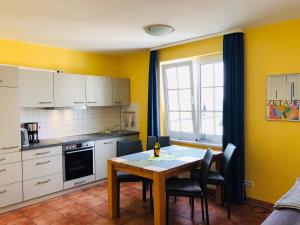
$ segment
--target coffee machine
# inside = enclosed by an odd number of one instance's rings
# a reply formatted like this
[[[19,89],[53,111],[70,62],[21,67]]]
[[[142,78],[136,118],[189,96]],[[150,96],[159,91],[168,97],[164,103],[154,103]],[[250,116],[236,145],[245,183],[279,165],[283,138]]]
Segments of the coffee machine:
[[[28,132],[28,137],[29,143],[37,143],[39,142],[38,133],[38,123],[36,122],[31,122],[29,123],[24,123],[24,127]]]

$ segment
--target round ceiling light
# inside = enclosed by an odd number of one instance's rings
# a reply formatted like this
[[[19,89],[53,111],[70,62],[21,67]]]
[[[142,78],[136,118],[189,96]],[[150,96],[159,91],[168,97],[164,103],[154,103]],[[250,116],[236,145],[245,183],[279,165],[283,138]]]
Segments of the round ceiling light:
[[[156,36],[164,36],[169,34],[173,32],[174,32],[175,29],[171,26],[163,24],[152,24],[154,25],[149,25],[145,27],[144,28],[145,32],[151,35]]]

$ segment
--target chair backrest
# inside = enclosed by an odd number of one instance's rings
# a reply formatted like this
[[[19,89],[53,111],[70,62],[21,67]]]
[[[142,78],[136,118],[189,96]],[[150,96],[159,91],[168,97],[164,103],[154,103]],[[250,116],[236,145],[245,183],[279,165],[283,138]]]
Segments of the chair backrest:
[[[200,175],[200,179],[201,187],[203,192],[206,193],[207,189],[207,185],[208,175],[211,167],[212,161],[213,163],[214,154],[212,150],[210,149],[207,150],[201,165]]]
[[[139,140],[137,141],[117,141],[117,157],[123,156],[135,153],[142,152],[143,150],[142,142]]]
[[[232,161],[233,156],[236,149],[236,146],[230,143],[226,146],[226,149],[224,151],[222,160],[222,164],[221,164],[222,166],[221,171],[222,175],[226,178],[228,177],[228,172],[230,165]]]
[[[169,145],[171,145],[170,136],[159,136],[159,142],[161,147],[171,146]],[[156,137],[154,136],[148,136],[147,141],[147,150],[149,150],[154,149],[154,148],[156,141]]]

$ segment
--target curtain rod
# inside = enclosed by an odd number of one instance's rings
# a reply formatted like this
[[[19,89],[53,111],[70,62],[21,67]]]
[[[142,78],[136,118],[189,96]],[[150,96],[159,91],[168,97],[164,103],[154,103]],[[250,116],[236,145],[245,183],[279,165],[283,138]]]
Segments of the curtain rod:
[[[172,43],[159,46],[151,48],[150,51],[157,50],[165,48],[171,47],[188,43],[197,41],[202,40],[219,36],[221,36],[232,33],[240,32],[244,32],[244,29],[231,29],[233,30],[229,30],[222,32],[214,33],[206,35],[200,36],[197,37],[184,40]]]

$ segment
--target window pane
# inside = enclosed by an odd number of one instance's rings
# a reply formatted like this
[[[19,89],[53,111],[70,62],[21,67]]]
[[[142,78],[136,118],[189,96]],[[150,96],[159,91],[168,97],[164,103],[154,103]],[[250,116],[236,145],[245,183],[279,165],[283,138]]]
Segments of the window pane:
[[[223,66],[223,62],[219,62],[221,63],[215,63],[215,86],[223,86],[224,81]]]
[[[214,89],[212,88],[202,88],[201,91],[201,111],[212,111],[214,110],[213,93]]]
[[[170,68],[166,69],[167,83],[167,88],[170,89],[177,89],[177,79],[176,68],[174,67],[172,68]]]
[[[170,90],[172,91],[168,91],[168,100],[169,110],[179,110],[178,101],[178,91],[174,90]]]
[[[180,110],[183,111],[187,111],[191,110],[191,90],[179,90],[179,94]]]
[[[213,65],[215,64],[204,64],[206,65],[201,65],[201,86],[204,87],[210,87],[214,86],[214,81],[213,83],[214,77],[213,78],[214,74],[214,70]]]
[[[202,130],[201,128],[202,132],[201,132],[202,134],[213,135],[214,133],[214,113],[209,112],[205,112],[200,114],[202,114],[202,116],[201,120]]]
[[[191,83],[190,78],[190,67],[188,66],[180,66],[182,67],[178,67],[177,71],[178,75],[178,88],[190,88],[190,81]]]
[[[170,112],[169,115],[170,130],[173,131],[180,131],[180,123],[179,112]]]
[[[223,87],[217,87],[219,88],[215,88],[215,110],[218,111],[222,111],[223,109]]]
[[[190,112],[182,112],[180,113],[181,123],[181,131],[184,132],[188,132],[192,133],[193,132],[193,128],[192,113]]]
[[[223,120],[222,116],[223,117],[222,113],[218,113],[214,114],[216,115],[216,125],[215,129],[216,131],[216,135],[222,135],[223,133],[223,129],[222,118]]]

